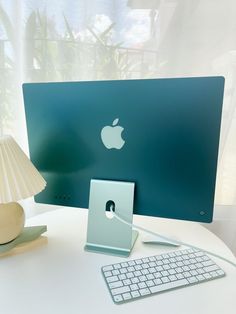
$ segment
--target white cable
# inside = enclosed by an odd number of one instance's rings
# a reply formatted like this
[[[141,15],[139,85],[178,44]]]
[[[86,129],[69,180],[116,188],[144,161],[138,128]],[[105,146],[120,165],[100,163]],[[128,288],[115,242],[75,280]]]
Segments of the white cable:
[[[144,228],[128,222],[116,214],[113,210],[113,205],[112,207],[111,205],[110,210],[116,219],[125,224],[131,226],[131,227],[136,229],[147,233],[153,236],[157,236],[163,239],[163,240],[172,242],[178,245],[182,245],[190,248],[200,250],[210,255],[220,259],[230,264],[236,268],[236,263],[231,261],[226,258],[214,253],[204,249],[198,247],[181,241],[175,240],[172,239],[154,232],[148,230]]]

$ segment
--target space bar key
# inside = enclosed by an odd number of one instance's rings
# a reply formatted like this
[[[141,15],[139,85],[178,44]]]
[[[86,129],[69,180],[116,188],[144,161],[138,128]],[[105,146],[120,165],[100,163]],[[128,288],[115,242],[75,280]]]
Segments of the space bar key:
[[[180,280],[175,281],[167,283],[166,283],[152,287],[149,287],[149,288],[151,292],[151,293],[155,293],[167,290],[172,289],[183,286],[188,285],[189,285],[189,283],[186,279],[182,279]]]

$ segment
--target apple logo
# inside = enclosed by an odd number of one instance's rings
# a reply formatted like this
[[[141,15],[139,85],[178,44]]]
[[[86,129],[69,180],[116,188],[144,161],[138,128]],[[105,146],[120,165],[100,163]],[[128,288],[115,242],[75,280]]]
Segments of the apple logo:
[[[119,119],[118,118],[113,121],[112,126],[106,126],[102,129],[101,134],[101,138],[103,143],[106,148],[110,149],[114,148],[117,149],[121,149],[125,143],[126,142],[122,139],[121,134],[124,129],[123,127],[117,125],[119,121]]]

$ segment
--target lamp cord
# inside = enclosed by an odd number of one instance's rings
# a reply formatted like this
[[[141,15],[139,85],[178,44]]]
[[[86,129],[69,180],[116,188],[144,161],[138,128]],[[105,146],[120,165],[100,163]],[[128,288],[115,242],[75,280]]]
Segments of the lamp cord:
[[[157,233],[146,229],[137,225],[130,223],[125,220],[116,214],[113,209],[113,207],[111,204],[110,210],[115,218],[121,222],[133,228],[144,232],[153,236],[157,236],[163,239],[163,240],[172,242],[178,245],[182,245],[192,249],[195,249],[200,250],[210,255],[220,259],[228,263],[236,268],[236,263],[231,261],[228,259],[215,253],[209,251],[190,244],[180,241],[172,239]]]

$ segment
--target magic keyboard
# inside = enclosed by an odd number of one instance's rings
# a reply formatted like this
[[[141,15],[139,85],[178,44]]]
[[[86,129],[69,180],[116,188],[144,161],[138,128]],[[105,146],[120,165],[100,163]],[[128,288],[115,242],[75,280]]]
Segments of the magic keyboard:
[[[173,289],[192,285],[223,277],[225,273],[216,263],[200,250],[188,249],[184,250],[180,250],[164,254],[113,264],[102,267],[102,272],[112,298],[115,303],[118,304],[148,296]]]

